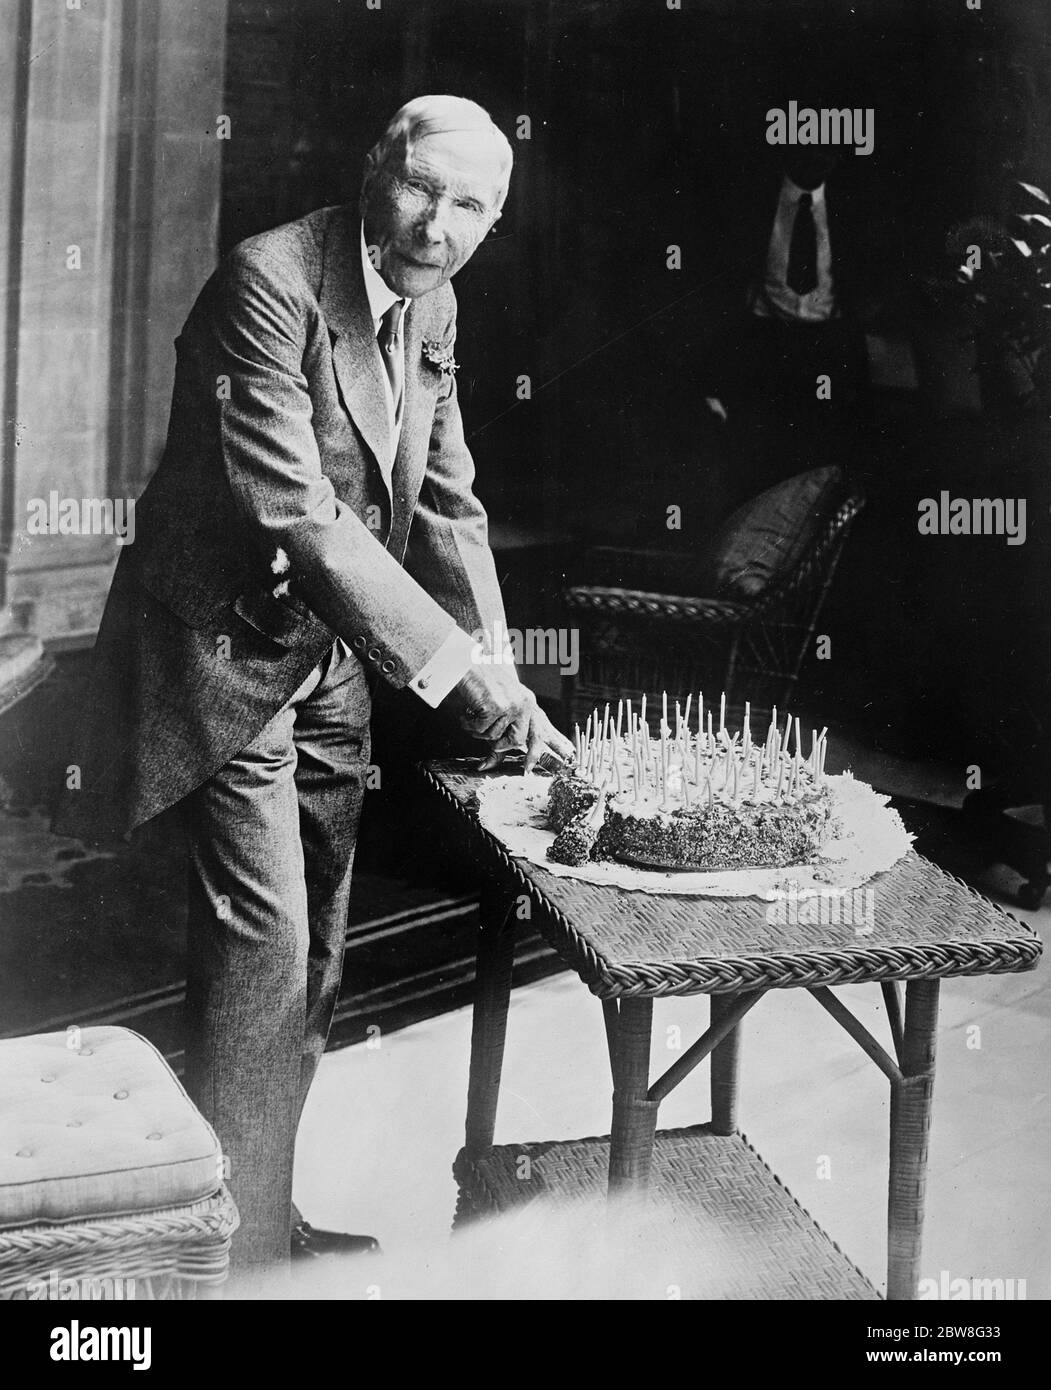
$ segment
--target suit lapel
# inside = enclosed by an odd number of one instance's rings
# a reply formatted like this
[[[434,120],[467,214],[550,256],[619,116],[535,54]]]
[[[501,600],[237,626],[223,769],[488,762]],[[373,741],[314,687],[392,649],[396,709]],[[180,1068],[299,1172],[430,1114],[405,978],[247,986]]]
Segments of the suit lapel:
[[[326,234],[322,279],[319,300],[332,336],[334,370],[345,405],[371,453],[390,495],[392,491],[391,451],[383,368],[362,275],[358,223],[349,206],[334,216]]]

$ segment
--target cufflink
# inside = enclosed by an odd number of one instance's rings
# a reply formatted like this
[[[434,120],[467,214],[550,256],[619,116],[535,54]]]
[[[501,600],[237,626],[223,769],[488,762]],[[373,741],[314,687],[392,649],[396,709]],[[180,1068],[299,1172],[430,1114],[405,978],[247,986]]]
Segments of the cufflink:
[[[430,678],[426,676],[422,676],[417,679],[416,683],[418,690],[424,690],[428,688],[430,684]]]

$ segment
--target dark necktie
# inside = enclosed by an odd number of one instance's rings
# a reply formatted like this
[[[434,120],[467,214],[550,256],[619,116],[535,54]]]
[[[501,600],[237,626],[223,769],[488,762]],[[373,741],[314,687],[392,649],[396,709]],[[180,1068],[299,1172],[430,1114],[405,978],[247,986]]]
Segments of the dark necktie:
[[[798,201],[791,239],[787,273],[787,286],[802,297],[817,287],[817,240],[811,193],[803,192]]]
[[[403,353],[398,349],[405,301],[399,299],[393,303],[382,318],[377,339],[384,368],[390,383],[394,406],[395,420],[400,422],[403,400],[404,376],[404,362]]]

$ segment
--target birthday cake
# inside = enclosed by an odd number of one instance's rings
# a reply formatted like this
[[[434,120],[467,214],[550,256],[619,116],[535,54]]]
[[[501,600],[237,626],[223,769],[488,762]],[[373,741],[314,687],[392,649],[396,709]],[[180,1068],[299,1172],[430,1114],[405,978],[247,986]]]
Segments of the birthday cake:
[[[658,737],[650,736],[644,700],[637,715],[628,701],[626,730],[621,705],[614,721],[595,712],[583,731],[575,730],[576,762],[553,778],[547,809],[547,824],[556,834],[547,856],[554,861],[575,866],[594,860],[616,860],[665,869],[707,870],[794,866],[813,862],[832,829],[832,798],[824,771],[826,730],[812,732],[810,751],[805,757],[799,720],[788,719],[782,731],[774,709],[763,743],[753,742],[748,704],[741,729],[731,735],[725,724],[725,699],[715,729],[711,713],[704,727],[702,698],[698,702],[696,730],[690,730],[691,696],[684,716],[676,703],[674,729],[668,724],[666,700]]]

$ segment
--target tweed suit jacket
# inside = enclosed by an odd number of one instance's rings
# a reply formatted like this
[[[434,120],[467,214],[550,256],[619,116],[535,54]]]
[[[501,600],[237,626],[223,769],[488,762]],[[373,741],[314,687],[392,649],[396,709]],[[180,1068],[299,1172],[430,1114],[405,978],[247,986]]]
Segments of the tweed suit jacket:
[[[454,378],[431,364],[424,343],[451,350],[455,337],[456,299],[449,284],[410,304],[405,316],[405,382],[402,435],[392,463],[382,364],[362,276],[358,215],[349,205],[325,209],[239,244],[209,279],[176,342],[177,362],[169,431],[163,459],[136,507],[136,538],[120,556],[98,637],[77,763],[81,784],[63,794],[55,830],[95,838],[122,834],[185,797],[251,741],[312,670],[338,634],[379,679],[402,688],[457,625],[470,633],[504,618],[483,508],[473,494],[474,465],[464,440]]]

